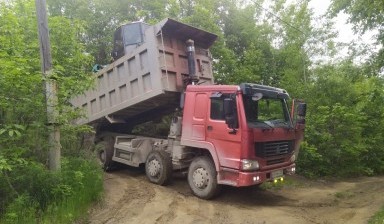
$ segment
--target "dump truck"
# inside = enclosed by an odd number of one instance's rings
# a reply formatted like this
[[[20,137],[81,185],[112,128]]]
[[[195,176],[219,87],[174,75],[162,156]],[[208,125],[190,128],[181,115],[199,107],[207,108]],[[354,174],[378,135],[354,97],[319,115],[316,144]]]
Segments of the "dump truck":
[[[295,173],[295,162],[298,156],[300,142],[303,138],[305,123],[306,104],[299,100],[292,100],[291,107],[288,106],[289,94],[283,89],[252,83],[243,83],[236,85],[215,85],[213,74],[213,60],[209,49],[216,39],[217,35],[168,18],[154,25],[148,25],[142,22],[136,22],[123,25],[116,30],[114,35],[113,62],[99,71],[95,76],[96,86],[82,95],[74,97],[71,101],[74,106],[83,109],[85,116],[77,121],[80,124],[88,124],[94,127],[96,148],[101,164],[105,170],[110,170],[117,164],[124,164],[135,167],[143,166],[147,177],[150,182],[160,185],[169,184],[174,173],[180,172],[186,174],[190,190],[199,198],[210,199],[217,195],[222,185],[228,185],[239,187],[257,185],[267,181],[281,181],[285,175],[289,175]],[[167,114],[172,116],[168,136],[157,137],[132,134],[133,127],[142,123],[155,120]]]

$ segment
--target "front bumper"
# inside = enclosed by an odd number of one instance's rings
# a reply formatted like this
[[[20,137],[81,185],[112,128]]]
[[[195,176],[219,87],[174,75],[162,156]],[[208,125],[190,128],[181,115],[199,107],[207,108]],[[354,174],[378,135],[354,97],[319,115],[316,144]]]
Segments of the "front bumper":
[[[274,176],[275,173],[281,173],[284,175],[291,175],[295,173],[295,164],[290,164],[292,165],[277,168],[269,170],[262,170],[250,172],[246,172],[238,170],[230,169],[226,168],[222,168],[218,175],[218,183],[221,184],[234,186],[238,187],[247,186],[258,185],[264,182],[268,181],[272,181],[277,178],[279,178],[282,176]]]

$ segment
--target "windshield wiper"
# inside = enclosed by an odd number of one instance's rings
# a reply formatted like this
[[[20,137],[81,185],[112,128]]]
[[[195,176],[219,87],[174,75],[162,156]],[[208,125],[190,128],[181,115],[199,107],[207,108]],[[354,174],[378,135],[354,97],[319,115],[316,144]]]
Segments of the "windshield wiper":
[[[276,124],[282,124],[280,123],[285,124],[287,125],[288,124],[287,121],[280,119],[277,119],[270,121],[271,123]]]
[[[281,127],[285,128],[292,129],[292,124],[291,126],[290,122],[280,119],[277,119],[270,122],[274,124],[274,125],[283,124],[283,126]]]
[[[274,129],[274,127],[271,122],[267,121],[258,120],[254,121],[255,122],[264,124],[268,126],[269,128]]]

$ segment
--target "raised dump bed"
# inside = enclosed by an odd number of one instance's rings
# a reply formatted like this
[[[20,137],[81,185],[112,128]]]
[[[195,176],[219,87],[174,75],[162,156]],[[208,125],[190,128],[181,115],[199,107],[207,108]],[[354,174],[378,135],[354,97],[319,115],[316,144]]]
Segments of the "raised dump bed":
[[[199,78],[199,84],[213,84],[212,59],[208,49],[218,36],[176,21],[171,19],[166,19],[153,26],[149,26],[143,23],[133,23],[122,26],[115,32],[115,43],[114,56],[116,60],[96,74],[96,86],[82,95],[72,98],[71,103],[76,107],[83,108],[86,116],[77,122],[81,124],[108,123],[127,123],[134,124],[154,119],[158,115],[174,110],[179,104],[180,93],[184,88],[184,81],[188,74],[188,69],[186,41],[191,38],[195,43],[196,74]],[[123,40],[116,37],[120,32]],[[139,34],[134,34],[133,30],[138,30]],[[124,50],[119,49],[119,43],[122,48],[124,43]],[[126,43],[132,39],[134,44]]]

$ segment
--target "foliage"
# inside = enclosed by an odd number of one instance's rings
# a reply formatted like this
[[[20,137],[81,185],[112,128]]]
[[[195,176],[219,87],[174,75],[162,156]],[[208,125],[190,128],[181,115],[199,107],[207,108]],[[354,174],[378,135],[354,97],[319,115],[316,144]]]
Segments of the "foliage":
[[[371,224],[380,224],[384,223],[384,206],[380,211],[375,214],[369,221],[368,223]]]
[[[313,177],[326,175],[337,176],[384,174],[384,151],[381,144],[384,140],[384,100],[382,68],[384,63],[383,51],[371,55],[366,62],[357,65],[353,63],[359,54],[352,54],[344,60],[333,63],[318,63],[317,58],[332,57],[337,49],[334,42],[335,32],[331,30],[332,22],[327,18],[315,18],[306,1],[274,1],[266,4],[262,1],[208,0],[154,0],[150,1],[134,0],[112,0],[107,3],[100,0],[48,0],[50,33],[55,77],[60,86],[59,93],[60,122],[62,129],[62,154],[66,156],[61,173],[51,173],[46,170],[47,153],[44,96],[40,69],[36,19],[33,0],[9,0],[0,2],[0,208],[5,222],[17,222],[73,222],[88,202],[98,198],[101,183],[100,174],[92,162],[84,161],[80,158],[88,158],[89,150],[82,143],[82,134],[91,132],[88,126],[72,126],[70,122],[80,114],[72,109],[69,102],[70,98],[81,93],[92,85],[94,77],[88,74],[93,60],[100,64],[109,63],[113,32],[122,23],[133,21],[143,21],[153,24],[167,17],[174,18],[194,26],[217,34],[219,38],[211,49],[216,82],[223,84],[237,84],[241,82],[261,83],[287,89],[292,97],[305,99],[308,104],[306,138],[302,145],[298,161],[298,172]],[[355,1],[333,0],[332,11],[336,13],[343,10],[351,15],[351,22],[364,30],[379,29],[378,42],[383,43],[383,5],[381,1]],[[156,124],[150,123],[134,130],[138,132],[149,129],[167,134],[169,117]],[[352,52],[361,52],[351,44]]]
[[[140,135],[157,137],[161,137],[168,136],[169,132],[169,129],[173,115],[166,115],[162,117],[161,117],[159,121],[150,121],[140,125],[135,126],[133,130],[132,131],[133,134]]]
[[[384,14],[383,16],[384,9],[384,5],[383,1],[378,0],[374,0],[367,2],[363,0],[350,1],[344,0],[332,0],[331,13],[336,14],[342,11],[346,12],[346,13],[351,15],[349,20],[356,25],[356,29],[360,29],[364,32],[370,29],[378,29],[382,31],[384,20]]]
[[[344,0],[332,0],[332,4],[330,10],[331,15],[335,17],[339,12],[343,12],[349,15],[349,22],[354,25],[354,29],[356,33],[364,33],[368,31],[375,31],[379,34],[375,36],[380,51],[376,54],[369,55],[375,62],[376,70],[382,72],[384,65],[384,47],[383,49],[384,41],[384,2],[381,0],[373,0],[369,1],[359,0],[352,1]]]
[[[352,62],[359,54],[354,54],[342,61],[335,63],[325,63],[321,58],[334,56],[337,49],[334,40],[336,32],[332,31],[332,21],[325,17],[315,18],[306,1],[291,2],[282,0],[266,4],[261,1],[246,2],[230,0],[192,0],[170,1],[158,0],[150,1],[124,0],[115,0],[106,6],[101,0],[77,1],[75,5],[70,1],[49,0],[49,7],[52,16],[64,16],[73,20],[77,20],[84,25],[82,40],[86,50],[94,56],[98,62],[107,62],[113,32],[118,25],[126,22],[140,20],[152,24],[161,20],[165,17],[171,17],[217,34],[219,38],[211,50],[214,61],[214,71],[216,82],[223,84],[235,84],[243,82],[261,83],[287,89],[291,96],[304,99],[308,102],[309,108],[307,122],[306,139],[302,146],[298,162],[298,171],[308,176],[331,175],[342,176],[383,173],[383,154],[378,143],[382,140],[383,109],[380,107],[382,98],[383,81],[379,74],[380,62],[373,56],[364,64],[356,65]],[[360,5],[358,0],[355,6],[350,2],[341,0],[334,0],[334,12]],[[168,126],[165,120],[151,130],[166,132]],[[138,132],[149,129],[155,124],[149,123],[134,130]],[[367,28],[380,27],[379,20],[373,20]],[[375,10],[371,18],[380,19],[381,17]],[[382,9],[379,2],[377,11]],[[351,49],[359,53],[360,49]],[[338,7],[336,2],[342,3]],[[372,9],[363,9],[367,12]],[[364,18],[359,15],[358,19]]]
[[[49,17],[49,24],[55,77],[58,81],[60,86],[59,93],[59,109],[61,113],[60,122],[65,130],[62,134],[62,147],[63,155],[76,156],[83,159],[68,159],[61,173],[51,173],[46,169],[48,155],[47,134],[44,99],[43,78],[41,74],[35,5],[34,0],[12,0],[0,2],[0,67],[0,207],[1,221],[9,223],[29,223],[41,220],[55,218],[53,210],[57,211],[64,210],[57,217],[63,216],[71,212],[74,218],[79,216],[81,211],[101,194],[101,181],[100,172],[93,163],[85,160],[78,151],[73,150],[70,144],[71,140],[78,141],[71,135],[89,131],[89,129],[71,126],[70,122],[79,114],[71,109],[68,101],[70,97],[80,93],[90,86],[92,79],[88,72],[92,59],[85,51],[85,46],[80,42],[81,36],[84,31],[82,22],[75,19],[71,20],[63,17]],[[74,221],[66,219],[65,223]]]
[[[33,162],[26,163],[22,166],[15,167],[12,171],[7,173],[9,179],[17,195],[15,199],[5,207],[4,218],[0,221],[3,223],[71,223],[77,218],[82,217],[87,210],[89,203],[99,200],[102,190],[102,174],[101,169],[98,169],[98,165],[91,161],[87,161],[80,158],[69,158],[63,159],[61,172],[55,173],[48,171],[41,163]],[[0,195],[6,192],[8,188],[0,188]],[[0,175],[1,182],[4,182],[4,175]],[[9,195],[4,198],[10,199]]]
[[[383,46],[384,42],[384,2],[379,0],[365,1],[359,0],[353,1],[337,0],[333,0],[330,10],[331,16],[335,16],[340,12],[346,12],[349,16],[349,22],[353,24],[357,33],[364,33],[368,31],[375,31],[378,33],[375,37],[378,45],[379,53],[371,53],[367,61],[360,67],[365,73],[365,77],[357,76],[361,79],[356,81],[356,87],[362,94],[356,105],[357,109],[365,116],[361,126],[363,129],[361,137],[362,137],[367,151],[363,159],[365,165],[371,173],[383,173],[384,166],[382,158],[384,154],[379,142],[383,140],[383,107],[381,106],[383,101],[383,79],[384,57],[384,50]]]
[[[384,155],[379,143],[382,139],[383,128],[382,124],[383,120],[383,110],[380,102],[383,100],[383,80],[375,77],[365,77],[364,69],[354,66],[351,61],[346,61],[337,66],[332,65],[320,67],[316,69],[317,77],[313,84],[306,89],[307,100],[310,107],[307,120],[308,118],[306,141],[301,150],[301,157],[298,162],[300,172],[304,173],[311,176],[334,175],[348,176],[365,174],[368,175],[383,173],[383,164],[382,159]]]

